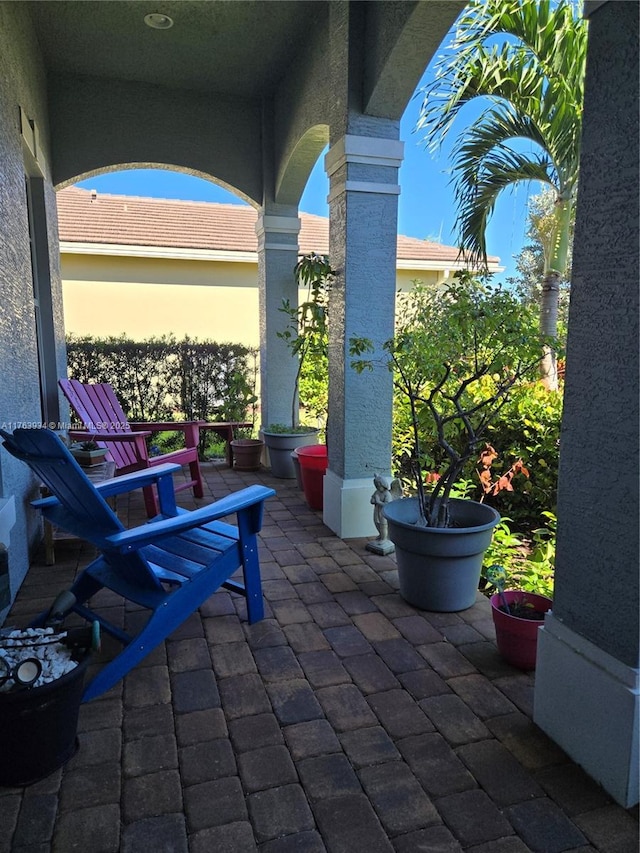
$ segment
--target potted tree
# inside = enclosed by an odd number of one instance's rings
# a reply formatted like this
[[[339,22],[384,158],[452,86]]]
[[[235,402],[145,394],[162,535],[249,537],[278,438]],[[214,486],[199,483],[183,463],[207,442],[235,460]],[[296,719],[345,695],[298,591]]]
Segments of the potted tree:
[[[300,380],[305,362],[309,357],[327,355],[327,314],[329,294],[334,275],[327,256],[314,253],[310,253],[301,257],[294,270],[299,290],[306,289],[306,298],[296,307],[291,305],[289,300],[284,300],[280,309],[288,319],[286,328],[277,335],[286,343],[293,357],[298,358],[298,366],[292,391],[291,418],[289,424],[271,424],[261,430],[268,450],[273,476],[284,478],[296,478],[296,473],[291,453],[297,448],[317,443],[318,428],[299,423],[300,393]]]
[[[381,346],[393,376],[397,396],[408,408],[410,435],[405,455],[408,477],[413,483],[413,495],[387,504],[383,509],[396,550],[401,593],[405,600],[424,610],[456,611],[468,608],[475,602],[483,556],[500,516],[488,503],[456,497],[456,490],[477,459],[491,427],[514,386],[535,370],[543,354],[534,316],[512,294],[491,285],[488,277],[461,272],[441,291],[418,284],[411,292],[399,296],[396,335]],[[359,371],[372,367],[373,344],[366,338],[351,338],[352,366]]]

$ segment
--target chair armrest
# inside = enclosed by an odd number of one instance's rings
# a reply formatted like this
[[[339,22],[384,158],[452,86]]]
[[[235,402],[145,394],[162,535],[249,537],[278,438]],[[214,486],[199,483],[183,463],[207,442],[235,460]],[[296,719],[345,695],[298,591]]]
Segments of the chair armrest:
[[[167,463],[153,468],[145,469],[109,479],[94,485],[95,489],[104,497],[108,497],[130,491],[158,482],[165,477],[172,477],[174,473],[180,470],[181,466],[173,463]],[[32,507],[42,509],[59,504],[58,497],[52,496],[31,502]]]
[[[88,440],[111,442],[130,442],[137,443],[140,437],[148,437],[152,435],[152,431],[121,432],[123,433],[103,432],[90,432],[73,430],[69,432],[69,437],[73,439]]]
[[[128,422],[131,429],[137,432],[141,430],[148,430],[152,432],[165,431],[183,431],[194,426],[199,426],[201,422],[195,421],[178,421],[176,422]]]
[[[178,516],[150,521],[142,526],[105,537],[105,543],[123,553],[134,551],[161,538],[167,537],[202,525],[234,513],[240,513],[257,505],[276,494],[274,490],[263,486],[254,485],[221,499],[210,505],[193,511],[182,511]]]
[[[181,466],[174,463],[166,463],[119,476],[104,481],[95,485],[96,489],[104,498],[130,491],[159,482],[166,477],[172,478],[173,474],[181,470]]]
[[[184,421],[180,422],[166,422],[146,423],[138,422],[130,423],[131,428],[138,434],[141,434],[140,430],[146,430],[150,432],[155,433],[162,431],[178,431],[183,433],[186,447],[197,447],[199,440],[199,422],[195,421]]]

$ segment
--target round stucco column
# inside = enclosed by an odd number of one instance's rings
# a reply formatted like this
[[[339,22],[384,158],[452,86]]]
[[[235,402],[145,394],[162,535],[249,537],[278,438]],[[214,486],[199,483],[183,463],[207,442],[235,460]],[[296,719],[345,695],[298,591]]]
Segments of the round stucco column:
[[[260,213],[256,226],[258,245],[259,320],[260,334],[261,421],[263,429],[270,424],[281,423],[287,424],[291,422],[292,399],[297,363],[284,341],[277,337],[277,333],[284,330],[288,319],[280,310],[283,299],[288,299],[292,305],[298,305],[298,296],[294,272],[298,257],[298,237],[300,226],[297,210],[285,211],[279,210],[278,213]]]
[[[328,439],[329,467],[324,483],[324,522],[342,538],[376,535],[370,500],[375,473],[389,474],[391,461],[392,376],[382,361],[381,344],[393,335],[395,306],[397,234],[398,171],[403,155],[403,143],[396,139],[346,135],[335,142],[326,155],[325,166],[330,182],[330,261],[337,274],[331,296],[329,326],[329,396]],[[349,342],[352,337],[367,337],[373,342],[379,362],[373,370],[358,374],[350,367]]]

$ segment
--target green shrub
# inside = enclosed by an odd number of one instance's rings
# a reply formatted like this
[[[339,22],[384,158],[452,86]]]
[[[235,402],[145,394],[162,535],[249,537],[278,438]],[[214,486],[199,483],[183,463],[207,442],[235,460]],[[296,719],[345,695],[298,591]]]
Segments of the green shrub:
[[[69,377],[84,383],[107,383],[111,384],[128,419],[132,421],[161,421],[173,419],[179,389],[177,369],[178,357],[176,341],[171,335],[140,342],[133,341],[125,336],[101,338],[67,335],[67,361]]]
[[[563,401],[563,390],[549,391],[539,383],[531,383],[515,388],[510,400],[503,409],[499,419],[490,427],[489,440],[499,453],[502,468],[508,467],[514,460],[521,458],[529,473],[528,479],[521,479],[513,492],[502,492],[492,504],[501,512],[513,518],[519,529],[530,530],[542,524],[546,513],[556,511],[560,431]]]
[[[70,334],[67,338],[68,375],[84,383],[102,382],[111,384],[128,419],[136,421],[193,420],[254,421],[257,352],[241,345],[192,340],[187,337],[178,342],[173,335],[137,342],[124,336],[101,338],[90,336],[76,337]]]
[[[556,531],[556,517],[553,512],[542,512],[546,525],[531,532],[531,540],[526,541],[521,534],[515,533],[510,527],[511,519],[503,517],[495,529],[492,541],[484,556],[483,565],[483,576],[480,587],[487,596],[497,591],[484,575],[484,569],[495,564],[503,566],[506,577],[504,589],[517,589],[542,595],[553,598]]]

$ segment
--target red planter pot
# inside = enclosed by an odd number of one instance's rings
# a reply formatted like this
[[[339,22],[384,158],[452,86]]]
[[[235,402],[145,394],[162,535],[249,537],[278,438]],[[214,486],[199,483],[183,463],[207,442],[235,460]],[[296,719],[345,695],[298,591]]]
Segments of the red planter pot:
[[[522,618],[508,614],[499,608],[502,606],[502,597],[497,593],[491,596],[492,615],[496,632],[497,647],[500,654],[507,662],[518,668],[525,670],[535,670],[536,661],[538,630],[543,624],[543,620],[534,620]],[[532,605],[534,610],[545,613],[552,608],[552,600],[544,596],[517,590],[515,591],[505,591],[503,595],[509,605],[523,601]]]
[[[297,448],[297,455],[300,465],[303,489],[307,502],[312,509],[323,510],[323,480],[328,464],[327,445],[312,445]]]

